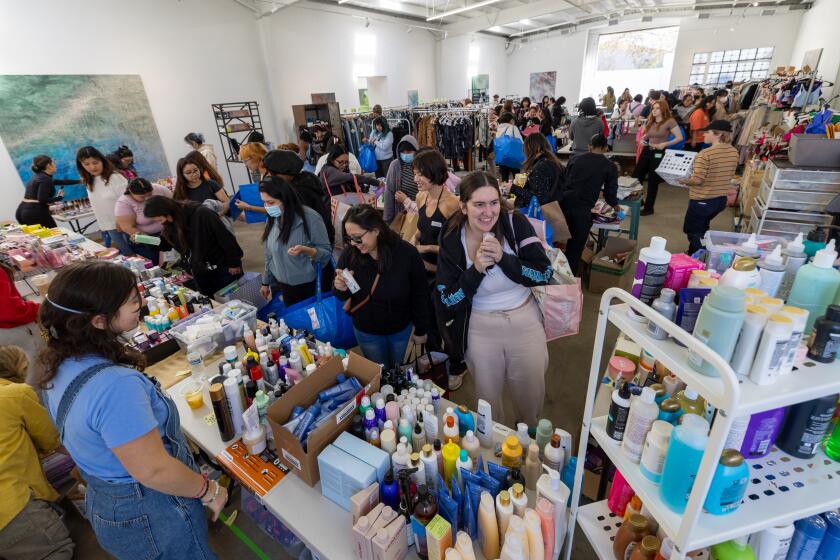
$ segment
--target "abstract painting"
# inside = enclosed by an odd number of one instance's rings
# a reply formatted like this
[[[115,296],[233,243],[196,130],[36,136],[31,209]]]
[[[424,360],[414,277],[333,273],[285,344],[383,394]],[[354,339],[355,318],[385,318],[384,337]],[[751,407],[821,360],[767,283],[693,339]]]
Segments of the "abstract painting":
[[[556,71],[549,72],[539,72],[530,74],[530,86],[529,91],[530,99],[535,103],[541,102],[544,96],[554,97],[556,85]]]
[[[126,145],[134,152],[134,163],[140,175],[152,180],[167,177],[171,174],[140,75],[1,75],[0,80],[0,136],[24,183],[33,175],[30,168],[34,155],[45,154],[51,156],[57,165],[56,178],[78,178],[78,173],[75,167],[75,153],[81,146],[92,145],[107,155],[121,145]],[[83,186],[65,187],[65,198],[71,199],[86,196]]]
[[[417,107],[419,104],[419,94],[418,90],[407,90],[408,98],[408,103],[409,107]]]

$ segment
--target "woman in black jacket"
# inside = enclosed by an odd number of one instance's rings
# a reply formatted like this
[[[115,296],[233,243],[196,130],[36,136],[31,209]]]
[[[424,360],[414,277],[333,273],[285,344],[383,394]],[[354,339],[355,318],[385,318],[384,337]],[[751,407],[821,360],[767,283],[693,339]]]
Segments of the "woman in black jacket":
[[[49,210],[49,204],[59,201],[63,198],[63,188],[56,195],[55,186],[80,184],[80,179],[54,179],[53,175],[57,169],[53,159],[46,155],[38,155],[33,160],[31,168],[34,174],[27,183],[24,197],[17,209],[15,216],[18,223],[22,225],[41,225],[48,228],[53,228],[57,225]]]
[[[357,188],[366,193],[370,187],[377,187],[381,184],[377,179],[361,175],[355,175],[349,172],[349,155],[345,148],[339,144],[335,144],[329,149],[327,161],[320,173],[320,177],[330,197],[340,194],[356,192]]]
[[[556,199],[557,187],[562,181],[564,169],[561,163],[552,152],[550,145],[543,134],[531,134],[524,140],[524,151],[526,158],[522,171],[529,175],[523,187],[511,184],[511,193],[516,196],[515,203],[516,208],[527,208],[533,196],[537,197],[540,206],[551,202]]]
[[[374,362],[389,367],[403,361],[410,337],[417,344],[425,344],[431,320],[428,286],[423,261],[415,247],[403,239],[385,223],[381,213],[369,205],[358,205],[348,210],[343,222],[343,234],[347,247],[339,259],[334,282],[334,293],[338,299],[345,301],[345,308],[352,317],[356,337],[364,356]],[[350,276],[360,288],[350,291],[351,284],[343,274]]]
[[[153,196],[146,203],[144,210],[145,216],[163,224],[162,237],[182,255],[198,285],[202,294],[212,297],[215,292],[242,276],[242,260],[243,252],[234,235],[227,228],[218,214],[206,206],[192,201],[178,201],[162,196]]]
[[[462,355],[475,378],[476,396],[491,403],[495,420],[504,423],[502,397],[506,382],[517,413],[517,419],[534,426],[543,405],[548,354],[540,310],[529,287],[548,284],[552,276],[552,266],[528,219],[519,212],[503,209],[501,193],[496,178],[480,170],[466,176],[460,184],[460,211],[451,218],[441,235],[437,274],[438,320],[445,328],[445,343],[450,359],[459,360]]]

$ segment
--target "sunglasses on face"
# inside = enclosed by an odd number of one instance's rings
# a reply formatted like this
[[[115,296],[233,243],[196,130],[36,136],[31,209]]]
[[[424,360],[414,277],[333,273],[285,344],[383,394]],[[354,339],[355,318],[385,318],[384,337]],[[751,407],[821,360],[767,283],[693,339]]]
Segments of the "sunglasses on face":
[[[346,238],[347,236],[348,241],[354,244],[359,244],[363,243],[363,240],[364,236],[370,231],[366,231],[359,236],[355,236],[347,234]]]

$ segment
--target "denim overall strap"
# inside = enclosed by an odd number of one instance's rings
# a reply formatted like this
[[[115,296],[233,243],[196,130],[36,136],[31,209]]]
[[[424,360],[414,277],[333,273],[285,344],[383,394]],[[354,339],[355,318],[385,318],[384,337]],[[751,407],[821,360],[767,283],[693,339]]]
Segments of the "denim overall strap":
[[[87,368],[72,381],[65,390],[60,400],[56,415],[55,423],[59,431],[62,442],[64,439],[64,427],[67,416],[78,395],[84,386],[94,377],[102,371],[115,365],[111,362],[105,362]]]
[[[159,398],[166,404],[167,410],[167,419],[164,428],[164,444],[169,450],[172,456],[196,472],[200,472],[195,462],[194,458],[184,435],[180,427],[180,417],[176,405],[161,386],[157,379],[146,375],[148,380],[152,382]]]

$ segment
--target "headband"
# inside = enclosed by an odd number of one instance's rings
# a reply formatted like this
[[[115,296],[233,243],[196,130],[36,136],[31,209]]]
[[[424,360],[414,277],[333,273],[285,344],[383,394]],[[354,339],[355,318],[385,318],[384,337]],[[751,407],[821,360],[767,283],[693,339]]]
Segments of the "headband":
[[[87,314],[88,312],[78,310],[63,306],[56,303],[51,300],[47,294],[44,299],[54,307],[63,311],[75,314]]]

